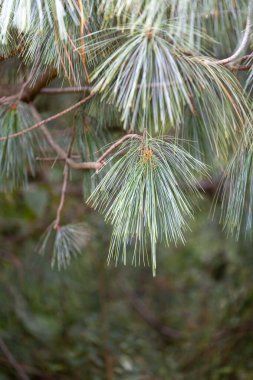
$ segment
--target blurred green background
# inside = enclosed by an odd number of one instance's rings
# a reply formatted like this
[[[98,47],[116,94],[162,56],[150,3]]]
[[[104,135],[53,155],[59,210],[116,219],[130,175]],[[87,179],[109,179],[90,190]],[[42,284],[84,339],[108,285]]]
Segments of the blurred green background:
[[[107,266],[106,261],[110,236],[110,227],[105,225],[101,217],[86,206],[82,197],[82,182],[77,178],[70,183],[64,213],[66,220],[75,222],[84,221],[89,225],[91,235],[90,240],[82,255],[72,261],[71,266],[65,271],[52,270],[50,266],[50,255],[40,257],[35,250],[40,236],[54,218],[59,198],[61,167],[52,169],[44,164],[36,180],[32,181],[28,190],[10,194],[1,194],[0,207],[0,380],[19,379],[22,374],[31,379],[141,379],[145,380],[166,379],[178,380],[213,379],[253,379],[253,333],[253,271],[252,246],[244,243],[236,244],[224,236],[218,222],[218,216],[211,220],[208,216],[211,200],[205,196],[187,238],[185,246],[158,249],[158,276],[153,279],[150,268],[122,267]]]

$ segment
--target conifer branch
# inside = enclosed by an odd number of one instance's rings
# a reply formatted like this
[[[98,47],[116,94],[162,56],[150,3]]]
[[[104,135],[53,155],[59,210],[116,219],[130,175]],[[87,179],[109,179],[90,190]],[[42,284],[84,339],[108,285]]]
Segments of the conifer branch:
[[[28,103],[32,102],[35,98],[46,85],[47,85],[53,80],[57,77],[57,70],[53,68],[49,68],[44,72],[32,87],[29,87],[29,81],[23,89],[22,96],[21,94],[20,100]]]
[[[58,207],[57,212],[56,218],[54,224],[54,229],[58,231],[60,228],[60,222],[62,210],[64,205],[67,187],[68,180],[69,174],[69,166],[66,159],[63,173],[63,182],[62,186],[60,202]],[[74,142],[75,134],[75,125],[73,125],[72,132],[72,136],[69,147],[67,155],[67,157],[68,159],[71,155],[72,147]]]
[[[79,170],[92,169],[98,170],[102,168],[104,164],[104,159],[114,150],[125,141],[128,139],[141,139],[142,137],[137,134],[128,134],[124,136],[111,145],[98,159],[97,161],[91,162],[76,162],[72,159],[69,156],[64,149],[63,149],[56,143],[51,134],[48,130],[45,125],[41,125],[41,130],[47,141],[53,150],[58,154],[60,159],[65,160],[68,165],[73,169]],[[35,117],[39,120],[40,116],[38,112],[34,106],[31,106]]]
[[[251,21],[252,15],[252,2],[251,0],[249,1],[248,10],[248,14],[246,24],[246,26],[243,37],[240,44],[236,50],[231,56],[224,59],[218,60],[215,62],[218,64],[225,65],[229,64],[237,59],[246,47],[249,41],[252,19]]]
[[[84,104],[89,100],[96,94],[92,93],[86,97],[73,105],[56,114],[45,119],[22,131],[15,133],[5,137],[0,137],[0,141],[4,141],[9,139],[18,137],[42,126],[46,123],[53,121],[74,110]]]
[[[40,94],[50,94],[54,95],[55,94],[66,94],[82,92],[91,91],[93,87],[89,86],[78,86],[76,87],[64,87],[60,88],[54,87],[45,87],[40,90]]]
[[[69,174],[69,167],[66,160],[64,167],[63,176],[63,181],[61,193],[60,202],[58,207],[57,212],[56,218],[54,224],[54,229],[57,230],[60,228],[60,223],[61,213],[64,205],[67,187],[68,178]],[[69,149],[69,153],[70,155],[70,151]]]
[[[66,152],[55,142],[52,136],[45,126],[44,125],[41,129],[41,130],[50,146],[59,155],[60,159],[61,159],[65,160],[68,165],[73,169],[78,170],[93,169],[97,170],[101,169],[104,165],[104,160],[109,154],[126,140],[135,138],[137,139],[141,139],[141,136],[136,134],[128,134],[124,136],[113,144],[99,157],[97,161],[91,162],[76,162],[72,159],[68,157]]]
[[[44,123],[41,125],[41,129],[40,129],[46,139],[48,143],[55,152],[59,155],[60,159],[62,159],[73,169],[100,169],[103,165],[98,162],[88,162],[78,163],[71,159],[63,148],[61,148],[59,144],[56,143],[51,134],[48,130],[45,124],[45,121],[40,121]],[[31,106],[33,111],[33,113],[38,120],[40,119],[40,116],[38,112],[34,106]]]
[[[99,157],[98,162],[103,162],[103,161],[106,157],[108,155],[120,145],[125,141],[128,139],[142,139],[142,136],[141,136],[137,134],[128,134],[122,137],[122,138],[118,140],[114,143]]]

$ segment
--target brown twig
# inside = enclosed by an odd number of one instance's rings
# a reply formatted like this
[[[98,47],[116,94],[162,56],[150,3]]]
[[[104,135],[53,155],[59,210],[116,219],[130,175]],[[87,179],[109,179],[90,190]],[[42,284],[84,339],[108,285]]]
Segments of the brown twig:
[[[29,380],[29,378],[23,369],[12,354],[7,346],[1,337],[0,338],[0,348],[3,353],[12,367],[14,368],[18,376],[21,380]]]
[[[80,49],[80,54],[84,69],[85,73],[88,83],[90,82],[89,76],[86,63],[85,43],[84,34],[84,28],[86,28],[86,25],[84,17],[84,13],[83,4],[82,0],[78,0],[78,4],[80,9],[80,20],[81,18],[80,26],[80,35],[83,45]]]
[[[128,134],[122,137],[122,138],[118,140],[114,143],[101,155],[97,161],[99,162],[103,162],[103,161],[107,155],[108,155],[115,149],[125,141],[125,140],[130,139],[142,139],[142,136],[141,136],[137,134]]]
[[[230,70],[235,71],[247,71],[251,69],[252,67],[252,65],[250,64],[248,65],[236,65],[230,66]]]
[[[69,171],[69,167],[66,161],[64,168],[63,177],[63,182],[62,186],[60,202],[58,207],[57,212],[56,218],[54,224],[54,229],[57,230],[60,228],[60,223],[61,213],[64,205],[65,199],[66,194],[67,186]]]
[[[92,87],[88,86],[81,86],[77,87],[66,87],[60,88],[50,87],[46,87],[41,89],[40,94],[50,94],[54,95],[55,94],[63,94],[76,93],[90,91],[92,90]]]
[[[69,166],[73,169],[79,170],[92,169],[98,170],[102,168],[104,165],[104,161],[105,157],[109,155],[113,150],[124,142],[125,140],[134,138],[141,139],[141,136],[137,134],[128,134],[124,136],[113,144],[99,157],[97,161],[91,162],[76,162],[67,156],[67,154],[54,140],[52,136],[45,126],[44,125],[41,129],[41,130],[49,144],[53,149],[59,156],[60,158],[65,160]]]
[[[41,127],[41,130],[52,149],[59,155],[61,159],[65,160],[68,165],[69,166],[73,169],[79,170],[86,169],[100,169],[103,165],[98,162],[81,162],[79,163],[74,161],[70,158],[69,158],[67,154],[54,140],[52,136],[45,126]]]
[[[36,160],[39,161],[54,162],[57,161],[66,161],[66,158],[62,157],[36,157]],[[75,155],[71,155],[70,159],[80,159],[81,156],[77,154]]]
[[[52,68],[45,70],[45,71],[39,78],[34,85],[30,87],[28,86],[29,82],[26,85],[23,90],[20,100],[28,103],[29,102],[33,101],[36,96],[40,93],[40,91],[54,79],[57,77],[57,70]]]
[[[50,122],[57,119],[70,112],[77,108],[88,101],[89,100],[96,94],[92,93],[86,97],[73,105],[56,114],[45,119],[24,130],[18,132],[13,134],[11,134],[5,137],[0,137],[0,141],[4,141],[9,139],[11,138],[15,138],[27,133],[42,126],[46,123]]]
[[[63,182],[62,186],[60,202],[58,207],[57,209],[57,213],[56,218],[54,224],[54,228],[55,230],[59,230],[60,229],[60,225],[61,213],[64,205],[66,194],[68,180],[69,172],[69,166],[66,159],[63,173]],[[68,158],[71,156],[71,152],[75,137],[75,115],[74,117],[74,122],[72,130],[72,136],[69,147],[67,155],[67,159]]]
[[[253,7],[252,1],[249,1],[248,10],[248,14],[247,19],[246,26],[243,37],[239,46],[236,50],[230,57],[223,59],[215,61],[215,63],[223,65],[231,64],[230,63],[235,61],[240,55],[246,47],[248,43],[250,35],[251,29],[251,25],[252,19],[251,21],[252,13],[252,5]]]
[[[58,145],[53,138],[51,134],[46,127],[45,122],[46,121],[42,121],[43,123],[40,129],[43,134],[45,137],[48,143],[55,152],[59,155],[60,159],[65,160],[68,165],[73,169],[100,169],[102,165],[98,162],[88,162],[78,163],[72,160],[68,155],[65,150]],[[32,111],[34,115],[34,117],[38,120],[40,119],[40,115],[36,109],[33,105],[31,105]]]
[[[68,165],[73,169],[81,170],[86,169],[93,169],[97,170],[101,169],[104,164],[104,159],[117,147],[122,144],[125,140],[134,138],[138,139],[142,139],[141,135],[135,134],[128,134],[124,136],[113,144],[99,157],[97,161],[91,162],[76,162],[71,159],[65,151],[65,150],[58,145],[53,138],[51,134],[48,130],[45,125],[45,120],[42,126],[41,125],[41,130],[45,137],[48,143],[55,152],[59,155],[60,159],[65,160]],[[35,118],[39,120],[40,116],[38,112],[32,104],[31,107]]]
[[[57,74],[57,70],[52,68],[44,71],[44,72],[32,86],[30,84],[34,75],[34,68],[29,75],[27,80],[20,86],[22,87],[15,87],[15,89],[16,93],[8,96],[4,96],[0,98],[0,104],[11,104],[16,102],[21,101],[28,103],[34,100],[35,98],[45,86],[49,84],[52,80],[56,78]]]

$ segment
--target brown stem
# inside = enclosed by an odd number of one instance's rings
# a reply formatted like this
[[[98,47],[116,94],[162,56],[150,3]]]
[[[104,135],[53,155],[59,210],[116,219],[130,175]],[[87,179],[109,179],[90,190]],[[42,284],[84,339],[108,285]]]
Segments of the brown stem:
[[[69,158],[68,157],[66,153],[54,140],[52,136],[45,126],[44,125],[41,129],[41,130],[49,144],[53,149],[59,156],[60,158],[66,160],[67,164],[73,169],[80,170],[89,169],[93,169],[97,170],[101,169],[104,164],[104,158],[111,153],[114,149],[120,145],[126,140],[132,138],[142,139],[140,138],[142,137],[137,134],[129,134],[124,136],[113,144],[101,155],[97,161],[91,162],[76,162]]]
[[[98,162],[81,162],[79,163],[74,161],[70,158],[69,158],[67,154],[54,140],[52,136],[45,126],[44,126],[40,128],[45,137],[47,141],[54,151],[59,155],[61,159],[65,160],[68,165],[73,169],[79,170],[86,169],[100,169],[102,166],[102,164]]]
[[[20,99],[20,100],[28,103],[29,102],[33,101],[36,96],[40,93],[40,91],[54,79],[57,77],[57,70],[52,68],[48,69],[43,73],[32,87],[30,87],[26,85],[22,92]]]
[[[60,202],[58,207],[57,212],[56,218],[54,224],[54,229],[57,230],[60,228],[60,223],[61,213],[64,205],[65,199],[66,194],[67,186],[69,171],[69,167],[66,161],[64,168],[63,177],[63,182],[62,186]]]
[[[68,180],[69,172],[69,166],[67,160],[65,162],[63,174],[63,182],[62,186],[60,202],[57,211],[57,213],[54,225],[54,229],[57,230],[60,228],[60,223],[61,213],[64,205],[66,194]],[[72,136],[67,155],[67,157],[68,159],[71,155],[71,153],[75,137],[75,115],[74,117],[74,121],[72,129]]]
[[[243,37],[239,46],[233,54],[229,57],[224,59],[218,60],[214,63],[225,65],[229,64],[237,59],[246,47],[249,41],[250,34],[251,30],[251,25],[252,9],[252,5],[253,7],[252,1],[249,1],[248,10],[248,14],[247,19],[246,26]]]
[[[118,140],[114,143],[99,157],[98,162],[103,162],[104,158],[108,155],[116,148],[120,145],[126,140],[135,138],[140,140],[143,138],[140,135],[136,134],[128,134],[122,137],[122,138]]]
[[[78,87],[62,87],[64,88],[46,87],[41,89],[40,94],[53,94],[51,95],[58,94],[63,94],[76,93],[90,91],[93,89],[89,86],[80,86]]]
[[[5,137],[0,137],[0,141],[4,141],[7,140],[11,138],[15,138],[27,133],[42,126],[46,123],[50,122],[57,119],[70,112],[77,108],[88,101],[89,100],[96,94],[94,93],[92,93],[80,101],[58,113],[43,120],[26,129],[13,134],[11,134]]]
[[[73,169],[79,170],[88,169],[93,169],[97,170],[101,169],[104,164],[104,158],[108,155],[117,147],[122,144],[125,140],[133,138],[141,139],[142,137],[137,134],[128,134],[124,136],[113,144],[99,157],[97,161],[93,162],[76,162],[71,159],[67,154],[64,149],[61,148],[54,140],[51,134],[48,130],[45,125],[45,120],[43,124],[40,129],[44,135],[47,141],[54,151],[58,154],[60,158],[65,160],[68,165]],[[40,116],[38,112],[32,104],[31,107],[35,118],[39,120]]]
[[[78,163],[72,160],[65,151],[65,150],[60,147],[54,140],[51,134],[48,130],[45,125],[45,121],[41,121],[43,122],[40,129],[43,134],[45,137],[48,143],[54,151],[58,154],[61,159],[65,160],[68,165],[73,169],[100,169],[102,166],[102,164],[98,162],[90,162]],[[39,120],[40,116],[38,112],[34,106],[31,106],[34,115],[37,120]]]
[[[236,65],[230,66],[230,69],[233,71],[247,71],[251,69],[252,67],[252,65],[250,64],[248,65]]]
[[[53,162],[60,161],[66,161],[66,158],[62,157],[36,157],[36,160],[39,161]],[[81,156],[77,154],[75,155],[71,155],[70,159],[80,159]]]
[[[83,44],[81,48],[80,49],[80,54],[84,69],[85,73],[88,83],[90,82],[89,76],[86,63],[85,43],[84,34],[84,29],[86,26],[85,20],[84,17],[84,13],[83,4],[82,0],[78,0],[78,6],[79,4],[81,22],[80,23],[80,34],[81,40]]]

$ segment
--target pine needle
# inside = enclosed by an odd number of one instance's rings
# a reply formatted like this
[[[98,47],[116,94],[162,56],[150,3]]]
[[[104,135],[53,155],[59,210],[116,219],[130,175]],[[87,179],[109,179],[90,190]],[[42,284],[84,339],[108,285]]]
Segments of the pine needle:
[[[104,214],[106,221],[112,224],[113,229],[108,261],[112,259],[117,263],[121,252],[124,265],[127,261],[127,246],[132,244],[134,249],[132,264],[139,265],[151,261],[153,276],[156,272],[156,246],[159,241],[163,241],[168,245],[172,242],[184,241],[184,233],[188,226],[188,221],[193,218],[193,199],[199,196],[196,186],[198,176],[205,174],[205,166],[190,155],[171,140],[166,141],[149,137],[142,143],[138,141],[126,142],[112,158],[117,160],[89,198],[88,203]],[[191,202],[186,192],[192,193]],[[149,248],[151,251],[149,260],[148,253]]]

